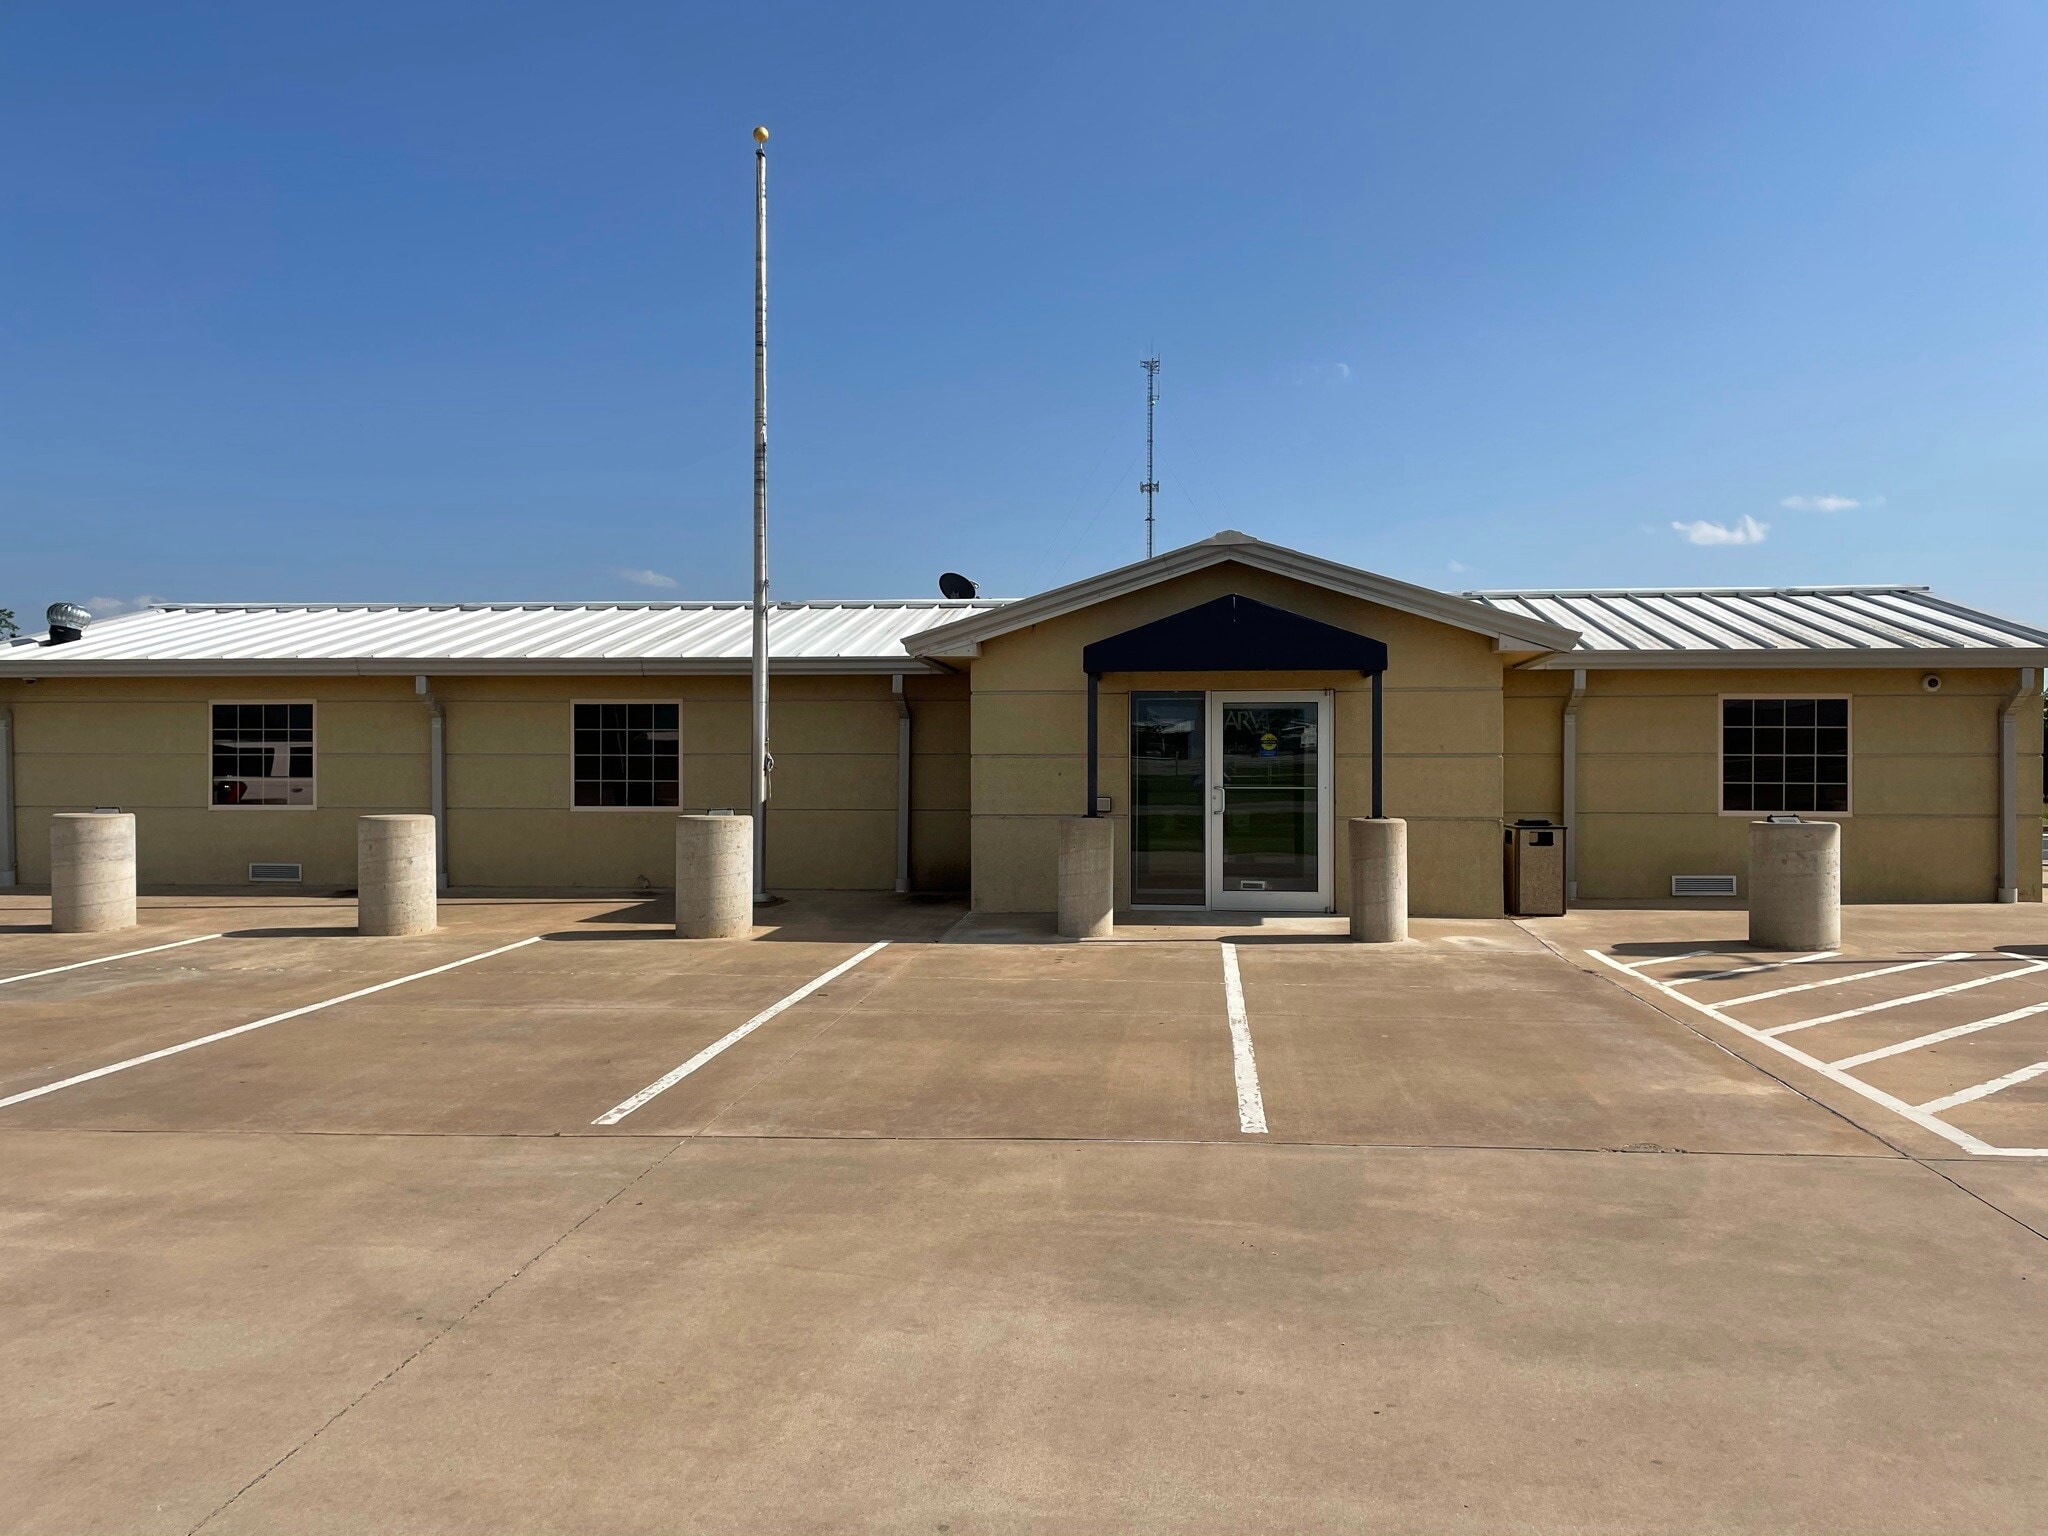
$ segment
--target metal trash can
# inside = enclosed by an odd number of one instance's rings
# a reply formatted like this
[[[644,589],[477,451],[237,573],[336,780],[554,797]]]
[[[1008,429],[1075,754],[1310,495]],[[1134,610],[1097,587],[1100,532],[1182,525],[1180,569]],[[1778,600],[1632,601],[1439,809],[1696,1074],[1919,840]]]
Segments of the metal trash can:
[[[1524,818],[1504,827],[1504,907],[1509,916],[1538,916],[1563,915],[1566,911],[1566,828],[1541,819]]]

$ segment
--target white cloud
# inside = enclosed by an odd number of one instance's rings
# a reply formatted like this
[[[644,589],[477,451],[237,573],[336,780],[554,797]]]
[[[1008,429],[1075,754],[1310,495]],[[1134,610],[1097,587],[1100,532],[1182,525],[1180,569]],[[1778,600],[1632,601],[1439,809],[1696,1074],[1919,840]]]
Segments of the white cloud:
[[[1298,385],[1340,386],[1348,383],[1354,374],[1350,363],[1339,361],[1302,364],[1293,376],[1293,382]]]
[[[1447,567],[1452,574],[1463,574],[1468,572],[1470,568],[1465,564],[1456,560],[1450,560]]]
[[[1779,504],[1787,510],[1832,513],[1858,509],[1862,504],[1858,499],[1835,495],[1796,495],[1783,498]]]
[[[676,589],[679,584],[677,580],[665,574],[649,569],[614,568],[612,575],[634,584],[659,589]]]
[[[1704,520],[1671,523],[1671,527],[1689,543],[1702,546],[1759,544],[1767,538],[1769,526],[1745,514],[1737,523],[1731,526]]]
[[[143,595],[132,598],[122,598],[110,596],[95,596],[86,599],[82,605],[95,619],[106,619],[143,610],[166,600],[155,596]]]

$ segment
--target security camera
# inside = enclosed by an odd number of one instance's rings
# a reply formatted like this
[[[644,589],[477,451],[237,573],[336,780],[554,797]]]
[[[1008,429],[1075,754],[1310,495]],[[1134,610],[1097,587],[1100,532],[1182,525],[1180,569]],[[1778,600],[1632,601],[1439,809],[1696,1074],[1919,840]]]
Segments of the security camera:
[[[1930,673],[1924,675],[1921,679],[1921,686],[1927,693],[1934,693],[1940,691],[1942,684],[1942,679],[1938,674]]]

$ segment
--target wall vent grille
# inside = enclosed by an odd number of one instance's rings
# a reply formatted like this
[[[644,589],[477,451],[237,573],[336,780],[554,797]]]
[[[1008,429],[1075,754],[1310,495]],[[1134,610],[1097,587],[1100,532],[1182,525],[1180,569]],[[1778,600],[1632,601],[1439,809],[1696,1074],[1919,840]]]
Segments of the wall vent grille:
[[[1671,894],[1675,897],[1732,897],[1737,895],[1737,877],[1732,874],[1697,874],[1693,875],[1675,875],[1671,877]]]
[[[268,862],[255,862],[250,864],[248,878],[252,882],[298,883],[302,881],[302,865],[298,863]]]

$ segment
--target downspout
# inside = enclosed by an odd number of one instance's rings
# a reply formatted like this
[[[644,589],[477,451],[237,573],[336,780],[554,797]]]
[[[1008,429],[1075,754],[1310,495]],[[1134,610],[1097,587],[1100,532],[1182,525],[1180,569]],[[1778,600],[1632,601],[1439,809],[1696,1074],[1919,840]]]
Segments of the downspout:
[[[446,832],[445,715],[443,704],[431,690],[430,679],[421,674],[415,678],[416,691],[429,712],[431,813],[435,822],[436,880],[437,890],[448,890],[448,842]]]
[[[1586,668],[1574,668],[1572,674],[1572,685],[1562,713],[1561,779],[1561,823],[1566,829],[1565,857],[1568,900],[1576,900],[1578,895],[1576,872],[1578,841],[1576,832],[1577,790],[1577,747],[1578,709],[1586,688]]]
[[[1999,820],[1998,841],[1999,853],[1998,902],[2015,904],[2019,898],[2017,831],[2018,800],[2017,757],[2017,718],[2021,706],[2034,690],[2035,669],[2021,667],[2013,695],[2002,708],[1999,719],[1999,741],[2000,763],[1998,807]]]
[[[910,889],[911,850],[912,720],[903,674],[892,674],[892,692],[898,711],[898,759],[896,869],[895,889],[898,894],[907,894]]]
[[[13,887],[17,879],[15,836],[15,804],[13,770],[13,715],[10,707],[0,705],[0,887]]]

